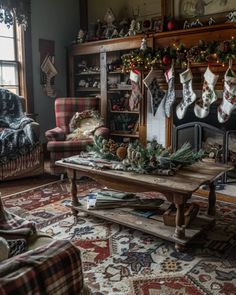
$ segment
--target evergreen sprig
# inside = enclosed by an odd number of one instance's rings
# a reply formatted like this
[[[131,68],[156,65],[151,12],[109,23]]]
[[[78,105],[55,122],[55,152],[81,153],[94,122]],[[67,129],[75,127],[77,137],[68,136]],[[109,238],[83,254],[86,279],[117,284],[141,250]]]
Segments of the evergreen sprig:
[[[116,150],[120,145],[116,143],[112,140],[107,140],[99,136],[94,136],[94,144],[89,147],[89,151],[94,152],[97,156],[107,160],[111,160],[120,161],[123,167],[123,170],[134,171],[140,173],[146,173],[150,174],[155,173],[160,173],[164,174],[164,171],[174,172],[167,175],[173,175],[176,170],[183,166],[190,165],[203,158],[205,154],[202,150],[198,152],[193,151],[191,145],[188,143],[184,143],[175,153],[171,153],[169,149],[164,148],[162,145],[158,144],[156,140],[149,142],[146,148],[145,148],[137,142],[133,142],[128,145],[126,158],[123,161],[119,160],[116,154]]]

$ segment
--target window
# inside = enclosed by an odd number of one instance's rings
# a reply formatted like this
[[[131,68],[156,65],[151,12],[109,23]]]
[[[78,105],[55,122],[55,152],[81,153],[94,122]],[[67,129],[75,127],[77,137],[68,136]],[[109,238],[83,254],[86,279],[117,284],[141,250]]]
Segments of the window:
[[[22,46],[21,29],[17,25],[13,25],[8,28],[5,23],[0,23],[0,87],[3,87],[19,95],[24,95],[23,86],[22,59]]]

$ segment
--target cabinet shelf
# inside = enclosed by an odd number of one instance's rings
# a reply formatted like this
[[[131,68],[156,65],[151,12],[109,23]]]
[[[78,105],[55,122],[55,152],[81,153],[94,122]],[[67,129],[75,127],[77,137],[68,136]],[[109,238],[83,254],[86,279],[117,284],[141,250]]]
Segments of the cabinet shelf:
[[[128,74],[122,71],[109,71],[106,73],[111,74]]]
[[[82,72],[80,73],[76,73],[75,76],[85,76],[96,75],[100,75],[100,72]]]
[[[111,92],[111,93],[114,92],[127,91],[131,91],[131,85],[130,88],[112,88],[108,89],[107,93],[108,91],[108,93]]]
[[[109,128],[114,139],[119,140],[123,138],[128,141],[139,140],[141,144],[146,145],[146,94],[143,90],[143,86],[140,85],[143,95],[143,99],[135,110],[129,111],[128,103],[132,93],[132,86],[129,82],[129,72],[123,71],[122,64],[122,56],[132,50],[139,49],[143,37],[141,33],[139,36],[132,36],[125,38],[117,38],[113,40],[102,40],[78,44],[74,44],[69,47],[69,95],[74,96],[100,96],[99,104],[101,117],[104,119],[105,126]],[[147,36],[147,43],[148,47],[153,47],[153,39]],[[83,87],[86,86],[99,86],[99,88],[91,87]],[[113,109],[111,106],[118,105]],[[143,73],[141,73],[141,78],[143,78]],[[139,129],[139,122],[141,126]]]
[[[139,111],[127,111],[123,110],[125,111],[119,110],[121,111],[110,111],[110,113],[114,113],[121,114],[119,113],[126,114],[135,114],[139,115]]]
[[[86,87],[79,87],[81,88],[77,88],[76,91],[79,92],[77,91],[84,92],[93,92],[91,91],[96,92],[100,92],[100,88],[90,87],[84,88]]]
[[[131,133],[126,132],[128,133],[122,132],[111,132],[110,135],[112,136],[123,137],[138,138],[139,138],[139,134],[137,133],[133,134]]]

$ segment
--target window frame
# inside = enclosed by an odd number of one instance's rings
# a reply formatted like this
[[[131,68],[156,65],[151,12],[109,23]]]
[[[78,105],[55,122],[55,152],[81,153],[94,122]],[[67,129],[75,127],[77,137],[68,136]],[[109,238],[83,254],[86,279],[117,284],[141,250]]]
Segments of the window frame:
[[[15,49],[15,60],[13,61],[4,60],[0,60],[0,64],[2,63],[17,64],[17,69],[18,87],[19,95],[24,97],[26,101],[26,113],[33,113],[34,111],[33,85],[33,79],[32,75],[33,71],[32,66],[32,56],[31,33],[30,22],[25,30],[22,25],[18,25],[16,20],[13,25],[14,51]],[[27,60],[26,58],[27,55]]]

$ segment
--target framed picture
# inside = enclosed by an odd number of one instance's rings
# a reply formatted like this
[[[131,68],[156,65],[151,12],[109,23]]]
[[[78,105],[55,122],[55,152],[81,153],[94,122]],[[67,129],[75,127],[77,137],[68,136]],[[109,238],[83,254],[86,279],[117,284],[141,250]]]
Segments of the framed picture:
[[[177,19],[185,19],[198,18],[203,20],[205,19],[209,19],[209,17],[213,17],[214,19],[218,21],[219,20],[226,21],[226,17],[229,12],[234,11],[235,11],[235,0],[180,0],[172,0],[172,13],[174,18]]]
[[[153,18],[152,19],[152,31],[157,32],[162,32],[163,30],[163,17],[155,17]]]

